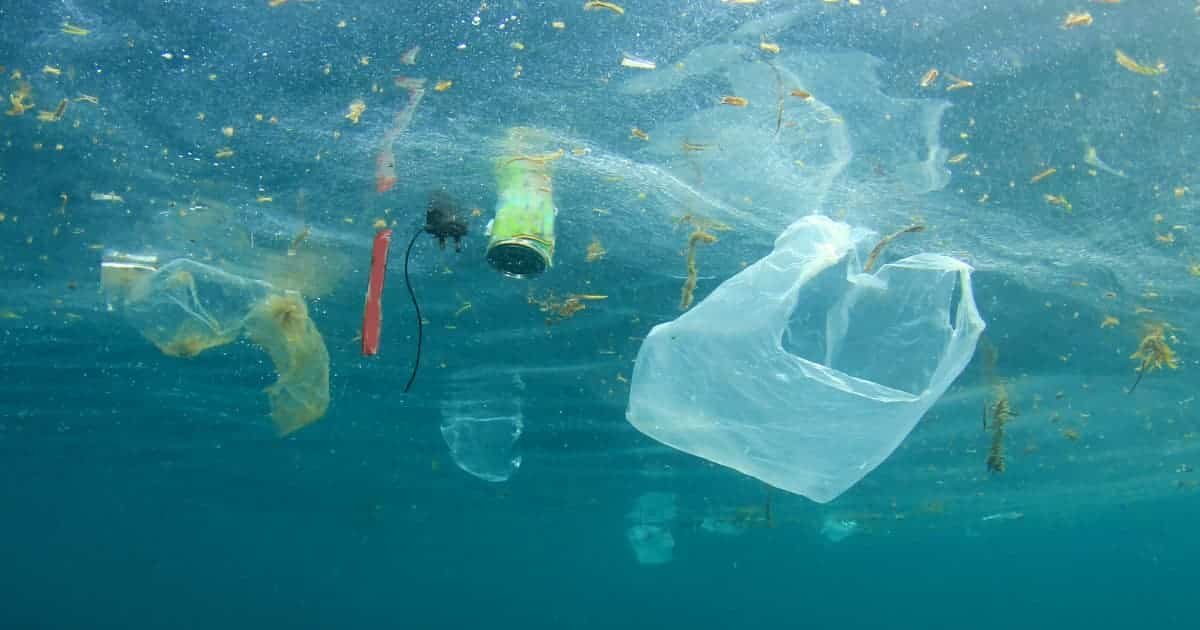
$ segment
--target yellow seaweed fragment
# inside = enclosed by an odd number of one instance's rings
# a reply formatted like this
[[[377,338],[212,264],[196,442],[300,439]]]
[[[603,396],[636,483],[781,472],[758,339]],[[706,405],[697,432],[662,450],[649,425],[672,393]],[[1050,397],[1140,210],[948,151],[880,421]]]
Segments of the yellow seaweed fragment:
[[[625,9],[615,3],[598,0],[590,0],[584,3],[583,8],[585,11],[606,10],[618,15],[622,15],[625,13]]]
[[[1051,176],[1057,172],[1056,168],[1050,167],[1030,178],[1030,183],[1036,183],[1047,177]]]
[[[764,39],[760,43],[759,47],[761,51],[767,52],[773,54],[779,54],[781,51],[781,47],[776,43],[770,42]]]
[[[31,97],[31,85],[25,82],[19,84],[16,92],[10,93],[9,97],[10,107],[5,113],[10,116],[16,116],[23,115],[25,111],[31,109],[35,104],[29,100]]]
[[[939,76],[939,71],[935,68],[931,68],[923,74],[919,82],[920,87],[924,88],[928,88],[936,81]]]
[[[453,85],[453,81],[449,80],[439,80],[435,85],[433,89],[437,92],[444,92],[450,89]]]
[[[55,110],[51,111],[42,111],[38,113],[37,120],[44,122],[58,122],[62,117],[68,104],[69,100],[64,98],[59,103]]]
[[[946,91],[953,91],[973,87],[974,83],[968,80],[949,74],[945,75],[952,83],[946,87]]]
[[[698,280],[698,267],[696,263],[696,251],[698,245],[715,243],[718,239],[698,226],[688,238],[688,249],[686,257],[687,263],[687,277],[681,291],[680,310],[688,310],[694,301],[694,293]]]
[[[90,30],[86,29],[64,22],[61,28],[61,33],[73,36],[87,36],[90,32]]]
[[[1144,375],[1150,371],[1158,370],[1165,366],[1173,370],[1178,368],[1178,360],[1172,348],[1167,344],[1166,337],[1167,324],[1158,323],[1147,325],[1136,352],[1132,354],[1130,358],[1141,362],[1138,370],[1138,376],[1128,392],[1132,393]]]
[[[947,164],[958,164],[962,162],[967,159],[968,155],[967,153],[959,153],[947,159]]]
[[[645,141],[649,141],[650,137],[648,133],[636,127],[632,127],[631,132],[630,139],[639,139]]]
[[[1070,12],[1064,19],[1060,26],[1063,30],[1082,26],[1090,26],[1093,22],[1093,16],[1084,10],[1083,12]]]
[[[366,104],[360,99],[356,99],[348,106],[348,110],[344,117],[349,120],[353,124],[358,124],[361,116],[366,111]]]
[[[743,107],[747,106],[749,102],[746,98],[738,96],[726,95],[720,98],[720,102],[721,104],[739,107]]]
[[[1062,207],[1069,213],[1073,211],[1073,207],[1066,197],[1062,195],[1045,194],[1043,197],[1045,201],[1051,205]]]
[[[219,149],[215,154],[216,159],[226,159],[231,157],[234,155],[234,151],[230,147],[226,147]]]
[[[1138,62],[1119,49],[1115,49],[1115,59],[1117,63],[1129,71],[1145,76],[1156,76],[1167,72],[1166,64],[1160,61],[1154,66],[1148,66]]]
[[[885,236],[872,250],[869,254],[866,262],[863,267],[864,273],[870,273],[878,257],[890,242],[904,234],[923,232],[925,228],[923,225],[912,225]]]
[[[1100,329],[1111,328],[1120,325],[1120,321],[1117,317],[1110,315],[1105,315],[1100,325]]]

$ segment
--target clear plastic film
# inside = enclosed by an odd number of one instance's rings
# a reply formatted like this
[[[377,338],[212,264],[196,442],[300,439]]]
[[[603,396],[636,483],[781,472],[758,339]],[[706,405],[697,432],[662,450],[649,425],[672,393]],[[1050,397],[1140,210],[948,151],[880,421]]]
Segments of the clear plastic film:
[[[243,335],[267,351],[277,371],[279,380],[267,389],[273,420],[280,435],[287,435],[321,418],[329,405],[329,358],[324,341],[308,314],[303,298],[295,292],[283,291],[265,282],[246,278],[190,259],[177,259],[159,267],[156,257],[109,253],[102,264],[102,284],[106,292],[110,309],[121,313],[144,336],[168,356],[186,358],[237,340]]]
[[[880,464],[898,445],[967,365],[984,326],[973,300],[968,265],[955,259],[923,253],[885,265],[872,274],[863,272],[859,257],[877,240],[873,234],[817,215],[797,221],[778,238],[773,252],[722,284],[698,306],[675,320],[655,327],[641,345],[634,369],[627,418],[639,430],[664,444],[737,470],[785,490],[823,502],[833,500]]]

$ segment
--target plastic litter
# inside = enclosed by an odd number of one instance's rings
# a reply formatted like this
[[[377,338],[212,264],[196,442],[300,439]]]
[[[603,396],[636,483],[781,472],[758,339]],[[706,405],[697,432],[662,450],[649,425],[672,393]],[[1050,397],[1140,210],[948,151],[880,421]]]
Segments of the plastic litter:
[[[629,523],[626,532],[626,537],[639,563],[643,565],[658,565],[668,563],[673,559],[674,539],[671,531],[677,518],[677,497],[674,493],[648,492],[638,498],[626,517]]]
[[[520,466],[522,457],[514,454],[514,447],[522,432],[524,425],[520,393],[525,388],[518,374],[513,376],[511,396],[480,399],[470,394],[473,381],[469,379],[456,385],[458,394],[444,397],[441,407],[441,432],[453,459],[458,467],[471,475],[490,482],[505,482]]]
[[[822,526],[820,531],[821,535],[831,542],[838,543],[856,533],[859,528],[859,524],[856,520],[850,519],[841,519],[831,516],[827,516],[823,521]]]
[[[873,233],[817,215],[794,222],[776,241],[774,251],[721,285],[699,305],[672,321],[656,326],[642,343],[634,368],[627,418],[641,432],[669,446],[743,472],[776,487],[825,503],[835,498],[881,464],[969,363],[984,325],[974,303],[968,264],[941,255],[919,254],[883,266],[872,274],[861,273],[862,261],[878,239]]]
[[[188,259],[177,259],[159,267],[156,257],[109,253],[102,264],[101,279],[111,310],[121,312],[131,324],[167,356],[190,358],[208,349],[234,342],[243,334],[267,351],[278,373],[278,381],[266,389],[271,405],[271,416],[280,434],[285,436],[323,417],[329,403],[329,358],[323,339],[309,316],[303,298],[295,292],[282,291],[268,283],[247,278]]]

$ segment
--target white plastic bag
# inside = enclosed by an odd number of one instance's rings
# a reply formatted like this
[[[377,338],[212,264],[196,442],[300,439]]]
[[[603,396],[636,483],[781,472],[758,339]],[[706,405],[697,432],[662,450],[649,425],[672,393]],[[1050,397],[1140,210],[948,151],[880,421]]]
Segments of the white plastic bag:
[[[777,240],[772,253],[722,284],[700,304],[675,320],[655,327],[641,345],[634,369],[627,418],[640,431],[662,443],[734,469],[782,489],[822,502],[833,500],[881,464],[969,363],[984,325],[973,300],[968,264],[940,255],[920,254],[886,265],[873,274],[862,274],[860,258],[877,240],[874,234],[817,215],[794,222]]]

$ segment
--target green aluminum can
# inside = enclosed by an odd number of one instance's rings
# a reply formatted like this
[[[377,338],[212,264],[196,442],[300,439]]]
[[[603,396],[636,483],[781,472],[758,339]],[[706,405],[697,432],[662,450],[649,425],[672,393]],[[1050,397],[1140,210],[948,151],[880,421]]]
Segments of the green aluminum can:
[[[503,157],[496,166],[497,201],[494,218],[490,225],[487,259],[492,266],[510,277],[526,278],[538,275],[552,266],[555,243],[555,219],[557,211],[554,205],[550,164],[552,157],[517,156]]]

